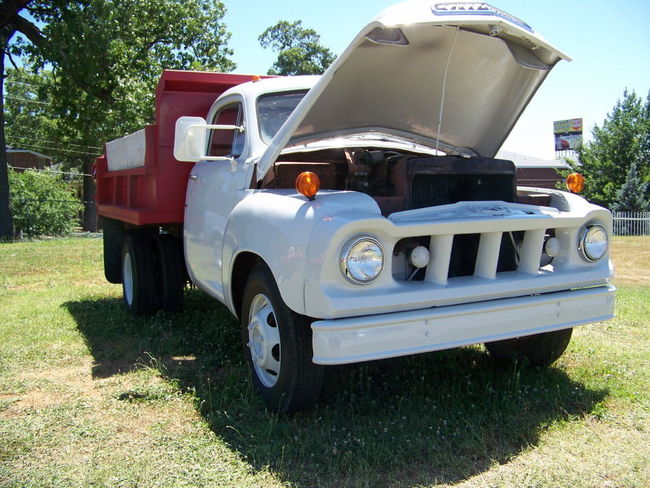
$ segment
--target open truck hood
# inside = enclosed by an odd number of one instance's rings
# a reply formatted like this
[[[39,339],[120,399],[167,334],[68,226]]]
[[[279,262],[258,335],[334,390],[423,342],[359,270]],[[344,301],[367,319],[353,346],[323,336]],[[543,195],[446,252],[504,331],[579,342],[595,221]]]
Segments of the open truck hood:
[[[364,28],[311,89],[280,130],[259,162],[259,174],[263,175],[284,148],[305,144],[319,139],[366,132],[380,132],[405,137],[445,152],[493,157],[500,147],[529,101],[554,65],[561,59],[571,59],[551,46],[522,21],[484,3],[446,3],[424,0],[413,0],[390,7]]]

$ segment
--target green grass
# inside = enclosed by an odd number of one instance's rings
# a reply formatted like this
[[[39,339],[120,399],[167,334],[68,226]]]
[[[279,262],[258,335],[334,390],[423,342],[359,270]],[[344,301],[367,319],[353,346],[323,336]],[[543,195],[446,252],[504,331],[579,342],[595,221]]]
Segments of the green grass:
[[[204,487],[347,487],[428,487],[432,486],[513,487],[642,487],[650,485],[650,391],[650,286],[624,285],[619,288],[616,320],[577,328],[568,351],[554,367],[547,370],[497,366],[480,346],[413,357],[328,369],[323,401],[315,411],[284,420],[267,413],[251,389],[242,355],[237,324],[223,307],[194,289],[186,292],[186,312],[176,316],[161,313],[151,318],[134,318],[123,311],[120,288],[103,280],[100,240],[77,238],[0,245],[0,487]],[[629,241],[618,239],[613,250],[624,249]]]

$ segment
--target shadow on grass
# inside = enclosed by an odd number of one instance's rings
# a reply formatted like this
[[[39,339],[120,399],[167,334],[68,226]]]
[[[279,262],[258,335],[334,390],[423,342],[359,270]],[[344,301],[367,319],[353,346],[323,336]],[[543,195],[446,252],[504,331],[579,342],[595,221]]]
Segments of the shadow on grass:
[[[285,480],[301,487],[322,486],[413,486],[421,484],[456,483],[483,472],[496,463],[504,463],[539,441],[540,434],[554,422],[589,414],[608,392],[588,389],[558,369],[529,369],[499,366],[480,348],[476,347],[328,369],[322,401],[315,411],[284,420],[266,412],[252,391],[243,359],[238,325],[225,308],[199,292],[191,290],[186,293],[186,311],[179,315],[159,314],[150,318],[136,318],[125,312],[119,299],[66,302],[94,357],[93,376],[102,378],[146,365],[158,369],[160,374],[196,396],[196,406],[213,430],[258,471],[268,467]]]

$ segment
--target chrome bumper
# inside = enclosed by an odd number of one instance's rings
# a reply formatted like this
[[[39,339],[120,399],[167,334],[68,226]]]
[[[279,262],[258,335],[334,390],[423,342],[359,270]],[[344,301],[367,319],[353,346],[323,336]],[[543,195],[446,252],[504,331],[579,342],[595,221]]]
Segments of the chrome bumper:
[[[606,320],[613,317],[615,288],[609,285],[577,290],[556,292],[537,295],[423,309],[412,311],[329,320],[319,320],[312,323],[313,337],[313,363],[326,365],[344,364],[409,355],[529,335],[563,329],[587,323]]]

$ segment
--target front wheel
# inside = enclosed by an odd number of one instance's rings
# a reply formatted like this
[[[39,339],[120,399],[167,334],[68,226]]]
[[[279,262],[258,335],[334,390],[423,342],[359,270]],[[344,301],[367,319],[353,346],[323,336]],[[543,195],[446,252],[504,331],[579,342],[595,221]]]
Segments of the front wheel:
[[[485,343],[485,347],[494,358],[504,361],[515,361],[513,360],[525,361],[534,366],[548,366],[557,360],[565,351],[570,341],[572,334],[572,328],[561,330],[495,342]]]
[[[323,376],[323,367],[312,363],[312,349],[310,319],[292,311],[284,304],[272,274],[266,265],[258,264],[249,275],[243,297],[241,315],[242,335],[245,355],[250,367],[254,386],[269,410],[279,414],[288,414],[312,408],[319,399]]]

